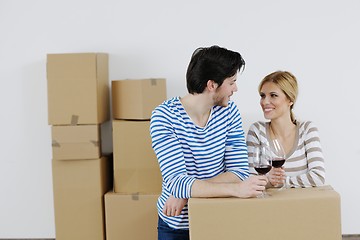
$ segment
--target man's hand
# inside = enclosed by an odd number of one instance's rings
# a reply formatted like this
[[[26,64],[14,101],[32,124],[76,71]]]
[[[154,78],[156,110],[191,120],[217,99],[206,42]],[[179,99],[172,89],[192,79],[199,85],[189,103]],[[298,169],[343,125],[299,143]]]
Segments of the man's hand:
[[[262,191],[264,191],[268,180],[266,176],[257,176],[253,175],[251,176],[240,183],[237,183],[235,189],[235,196],[241,198],[246,198],[255,197],[262,194]]]
[[[185,205],[187,204],[188,200],[189,199],[182,199],[176,198],[171,195],[170,196],[165,203],[164,207],[163,208],[163,213],[167,216],[176,216],[180,215],[181,212]]]

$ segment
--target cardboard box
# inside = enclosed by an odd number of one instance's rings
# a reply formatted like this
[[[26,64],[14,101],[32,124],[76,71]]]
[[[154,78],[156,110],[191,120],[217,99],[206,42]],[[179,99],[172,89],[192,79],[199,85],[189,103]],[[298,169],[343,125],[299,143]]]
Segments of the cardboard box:
[[[47,72],[48,94],[48,121],[49,125],[67,125],[90,124],[98,124],[109,120],[110,116],[109,82],[108,73],[108,54],[102,53],[67,53],[63,54],[47,54]]]
[[[156,203],[159,195],[125,195],[117,193],[109,192],[105,194],[106,236],[107,240],[118,240],[122,239],[141,240],[157,240],[157,227],[158,217]]]
[[[287,189],[282,191],[272,190],[267,191],[273,196],[262,199],[253,198],[249,199],[227,198],[193,198],[189,200],[189,208],[190,236],[191,240],[233,239],[270,240],[281,240],[285,239],[298,240],[310,239],[323,240],[341,240],[340,195],[329,186],[324,187],[301,189]]]
[[[141,120],[150,119],[153,109],[166,100],[166,80],[161,78],[154,78],[150,79],[126,80],[112,80],[112,109],[113,119]]]
[[[104,202],[103,198],[105,193],[111,188],[111,163],[107,157],[103,157],[99,159],[73,160],[53,160],[53,184],[55,219],[56,240],[105,240],[105,215]]]
[[[52,147],[53,159],[95,159],[101,157],[101,142],[100,125],[78,125],[74,126],[52,126]]]
[[[162,179],[157,159],[151,145],[150,128],[150,121],[137,121],[117,120],[113,120],[113,143],[114,165],[114,192],[131,194],[135,193],[148,194],[157,194],[161,192],[162,183]]]

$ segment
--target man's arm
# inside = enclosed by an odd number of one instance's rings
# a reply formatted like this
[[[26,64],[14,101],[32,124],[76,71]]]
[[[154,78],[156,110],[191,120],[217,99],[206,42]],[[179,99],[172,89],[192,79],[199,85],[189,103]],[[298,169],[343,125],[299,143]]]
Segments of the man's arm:
[[[243,181],[240,178],[233,173],[231,172],[225,172],[223,173],[218,175],[210,179],[207,179],[206,181],[214,183],[237,183]]]
[[[231,197],[248,198],[258,196],[264,190],[267,183],[267,178],[264,176],[251,176],[243,181],[238,178],[235,174],[227,172],[217,176],[211,179],[205,180],[195,180],[191,188],[191,197]],[[176,216],[180,215],[183,208],[187,203],[187,199],[175,198],[171,195],[166,202],[163,209],[163,213],[168,216]]]
[[[191,197],[233,197],[244,198],[255,197],[259,195],[264,190],[268,180],[266,176],[251,176],[243,181],[226,183],[222,182],[214,182],[203,180],[195,180],[191,188]]]

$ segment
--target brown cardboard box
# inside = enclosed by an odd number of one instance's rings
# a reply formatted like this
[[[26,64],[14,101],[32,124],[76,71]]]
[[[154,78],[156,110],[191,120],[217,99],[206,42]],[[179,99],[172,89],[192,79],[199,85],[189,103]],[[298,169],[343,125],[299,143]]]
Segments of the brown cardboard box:
[[[288,189],[281,191],[273,190],[268,191],[272,196],[262,199],[214,198],[210,199],[193,198],[189,200],[189,210],[190,234],[191,240],[235,239],[268,240],[303,240],[307,239],[320,240],[341,240],[340,195],[329,186],[324,187],[301,189]]]
[[[111,188],[111,163],[107,157],[103,157],[99,159],[73,160],[53,160],[53,181],[55,220],[56,240],[105,240],[105,215],[104,202],[103,198],[105,193]]]
[[[108,67],[108,54],[102,53],[67,53],[63,54],[47,54],[47,72],[48,94],[48,121],[49,125],[66,125],[89,124],[98,124],[109,120],[110,116],[109,90]]]
[[[101,144],[100,125],[78,125],[74,126],[52,126],[52,147],[53,159],[95,159],[101,157]]]
[[[135,193],[148,194],[156,194],[161,193],[162,179],[157,159],[151,145],[150,129],[150,120],[141,121],[113,120],[113,143],[114,165],[114,192],[131,194]]]
[[[112,109],[113,119],[143,120],[150,119],[153,109],[163,102],[166,98],[166,80],[161,78],[153,78],[151,79],[125,80],[116,80],[112,81]]]
[[[157,223],[158,217],[156,203],[159,195],[125,195],[117,193],[109,192],[105,194],[106,236],[107,240],[118,240],[122,239],[131,240],[157,240]]]

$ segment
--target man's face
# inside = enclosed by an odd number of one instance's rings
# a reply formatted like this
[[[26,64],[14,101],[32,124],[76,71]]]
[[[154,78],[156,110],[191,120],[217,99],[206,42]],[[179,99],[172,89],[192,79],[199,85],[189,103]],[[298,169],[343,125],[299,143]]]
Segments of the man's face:
[[[217,88],[213,100],[214,98],[214,105],[220,106],[227,107],[231,96],[233,95],[233,93],[237,91],[237,87],[236,82],[237,78],[237,74],[234,75],[234,76],[227,78],[226,78],[221,86]]]

